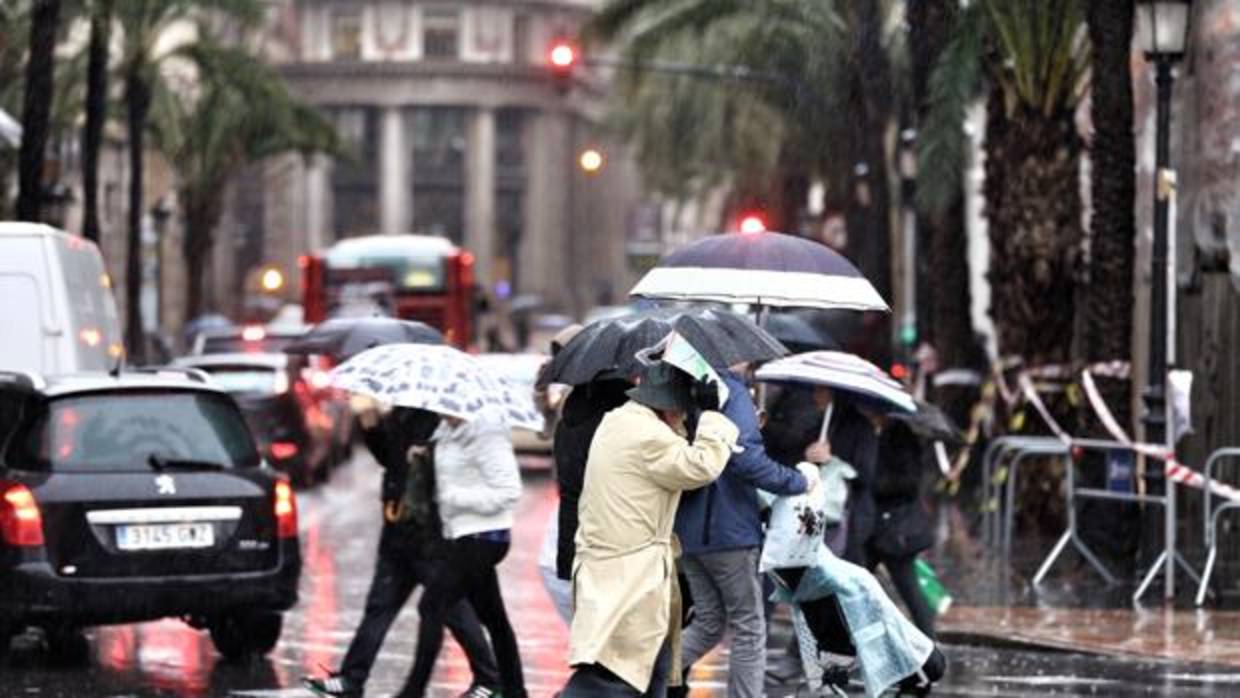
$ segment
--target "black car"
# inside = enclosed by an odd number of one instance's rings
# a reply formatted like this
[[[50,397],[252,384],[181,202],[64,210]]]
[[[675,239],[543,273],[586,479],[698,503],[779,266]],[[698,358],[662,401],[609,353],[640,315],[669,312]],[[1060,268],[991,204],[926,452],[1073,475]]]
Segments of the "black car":
[[[180,358],[175,362],[178,367],[198,369],[208,373],[214,382],[236,399],[264,455],[273,467],[288,474],[296,486],[312,485],[329,477],[331,466],[344,458],[348,445],[348,436],[338,437],[343,428],[346,435],[351,416],[345,403],[313,385],[310,379],[311,369],[304,364],[306,358],[276,353],[222,353]]]
[[[177,617],[208,631],[217,649],[228,659],[266,653],[275,646],[282,628],[282,612],[295,605],[301,566],[295,497],[286,479],[265,465],[235,401],[198,372],[158,371],[42,377],[0,371],[0,650],[7,649],[11,637],[31,626],[43,627],[50,636],[72,637],[79,627]]]

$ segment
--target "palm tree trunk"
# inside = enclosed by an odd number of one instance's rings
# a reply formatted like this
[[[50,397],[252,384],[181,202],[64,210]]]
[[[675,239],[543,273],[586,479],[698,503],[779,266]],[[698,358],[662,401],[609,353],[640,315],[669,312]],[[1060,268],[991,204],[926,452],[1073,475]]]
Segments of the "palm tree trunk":
[[[917,220],[919,257],[918,289],[919,321],[924,338],[936,348],[941,368],[980,368],[983,358],[970,315],[971,299],[962,184],[952,199],[939,213],[920,213]],[[932,73],[953,32],[959,11],[959,0],[915,0],[906,5],[912,63],[912,83],[919,123],[924,123],[929,107],[929,86]],[[961,424],[967,424],[968,414],[977,390],[960,387],[948,387],[933,391],[936,402]]]
[[[111,33],[112,11],[113,0],[97,0],[93,8],[88,52],[87,91],[85,105],[86,119],[82,139],[82,169],[84,209],[83,235],[98,244],[100,237],[98,190],[99,159],[104,127],[107,118],[109,45]]]
[[[36,221],[40,219],[43,188],[43,167],[50,126],[51,105],[53,96],[55,59],[54,55],[56,32],[60,9],[60,0],[35,0],[32,10],[29,40],[29,47],[22,117],[23,132],[19,158],[19,191],[16,214],[19,220]]]
[[[1081,292],[1080,358],[1087,362],[1131,360],[1135,240],[1135,155],[1133,90],[1130,66],[1133,17],[1133,0],[1112,0],[1087,3],[1087,28],[1092,48],[1091,119],[1093,123],[1091,185],[1090,251],[1089,276]],[[1092,548],[1105,556],[1115,572],[1132,568],[1136,537],[1130,534],[1142,526],[1136,506],[1092,501],[1083,507],[1082,514],[1099,523],[1083,532]],[[1099,376],[1096,381],[1102,396],[1121,424],[1132,434],[1131,380]],[[1080,409],[1082,433],[1088,436],[1110,438],[1087,404]],[[1081,472],[1099,474],[1089,485],[1105,486],[1106,467],[1101,454],[1095,454],[1098,464]],[[1144,540],[1158,540],[1161,514],[1155,514],[1142,534]]]
[[[150,92],[141,72],[141,64],[134,62],[128,66],[126,73],[125,96],[127,108],[130,170],[130,189],[128,219],[129,224],[126,267],[126,342],[130,356],[137,361],[144,360],[145,344],[140,302],[142,287],[142,225],[144,210],[143,198],[144,176],[144,135],[150,104]]]
[[[891,116],[891,99],[890,70],[882,42],[882,19],[877,0],[858,0],[847,5],[853,16],[854,40],[849,81],[850,105],[853,110],[856,137],[845,146],[855,166],[865,166],[864,176],[858,176],[857,186],[864,189],[864,195],[850,197],[846,216],[848,231],[847,252],[883,297],[889,301],[892,297],[890,224],[890,200],[884,134]],[[881,366],[889,364],[891,357],[891,324],[889,315],[868,314],[865,332],[870,343],[860,350]]]
[[[187,274],[187,289],[185,311],[185,317],[187,321],[201,315],[205,309],[205,282],[208,259],[214,245],[212,233],[217,225],[223,209],[222,203],[207,201],[190,190],[182,188],[181,193],[185,214],[185,227],[182,245],[182,253]],[[208,198],[213,197],[214,193],[208,194]]]
[[[1007,112],[1002,95],[996,88],[988,103],[984,193],[991,245],[991,268],[988,275],[992,290],[990,313],[995,320],[1000,355],[1020,357],[1030,365],[1067,363],[1071,357],[1074,323],[1075,275],[1081,237],[1079,177],[1080,144],[1070,109],[1062,108],[1049,117],[1020,103]]]

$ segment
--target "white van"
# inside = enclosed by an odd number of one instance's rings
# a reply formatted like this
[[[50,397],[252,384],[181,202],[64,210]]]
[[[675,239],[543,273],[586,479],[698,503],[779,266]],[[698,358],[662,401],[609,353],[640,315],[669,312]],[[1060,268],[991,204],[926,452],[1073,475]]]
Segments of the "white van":
[[[0,370],[31,371],[46,374],[110,370],[123,358],[124,350],[113,291],[98,248],[90,241],[39,223],[0,221]]]

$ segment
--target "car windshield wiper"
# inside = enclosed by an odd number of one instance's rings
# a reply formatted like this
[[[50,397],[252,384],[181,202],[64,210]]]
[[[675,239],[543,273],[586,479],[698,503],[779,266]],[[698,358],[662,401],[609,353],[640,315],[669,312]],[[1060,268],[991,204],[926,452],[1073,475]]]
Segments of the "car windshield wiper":
[[[211,471],[224,470],[226,466],[213,461],[165,457],[152,453],[148,458],[148,463],[152,469],[161,472],[165,470],[207,470]]]

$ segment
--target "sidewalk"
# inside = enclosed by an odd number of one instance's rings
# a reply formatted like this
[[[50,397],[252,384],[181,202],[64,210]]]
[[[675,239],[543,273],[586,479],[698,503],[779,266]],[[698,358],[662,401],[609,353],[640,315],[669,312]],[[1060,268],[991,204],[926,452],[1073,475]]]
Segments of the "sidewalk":
[[[1029,645],[1042,648],[1108,655],[1207,663],[1240,667],[1240,611],[1164,609],[1105,609],[1006,607],[954,607],[940,619],[939,633],[941,640],[971,644]]]

